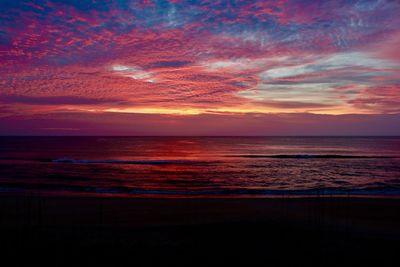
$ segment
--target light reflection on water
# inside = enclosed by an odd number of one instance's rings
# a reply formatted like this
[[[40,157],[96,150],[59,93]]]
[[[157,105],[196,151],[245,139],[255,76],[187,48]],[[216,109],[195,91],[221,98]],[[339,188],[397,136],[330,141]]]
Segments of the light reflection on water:
[[[74,194],[149,196],[165,197],[170,196],[196,197],[213,196],[292,196],[315,195],[377,195],[400,196],[400,138],[366,137],[223,137],[217,138],[199,137],[71,137],[3,137],[0,140],[0,192],[15,192],[38,191],[55,195]]]

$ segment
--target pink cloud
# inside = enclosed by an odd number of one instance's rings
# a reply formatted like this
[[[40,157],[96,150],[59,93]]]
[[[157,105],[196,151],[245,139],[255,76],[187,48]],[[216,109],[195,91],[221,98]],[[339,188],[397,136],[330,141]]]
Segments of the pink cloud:
[[[137,1],[129,5],[113,2],[89,10],[77,3],[53,3],[49,1],[42,5],[18,3],[0,16],[3,23],[0,27],[0,109],[4,114],[30,117],[55,112],[73,111],[87,113],[87,118],[94,119],[90,112],[101,112],[101,118],[125,118],[129,115],[112,115],[105,112],[111,110],[122,112],[163,112],[185,110],[204,114],[224,112],[225,116],[215,117],[225,121],[228,112],[237,125],[241,118],[256,122],[250,113],[257,114],[275,112],[308,112],[337,114],[356,113],[399,113],[399,39],[398,21],[394,11],[400,10],[400,6],[390,1],[382,1],[375,6],[370,3],[354,4],[343,1],[320,2],[316,1],[238,1],[234,4],[224,1],[201,1],[200,5],[179,0],[166,2],[162,7],[155,1]],[[75,125],[52,127],[48,124],[45,128],[75,128]],[[157,118],[135,116],[154,122],[158,123]],[[209,127],[219,127],[216,122]]]

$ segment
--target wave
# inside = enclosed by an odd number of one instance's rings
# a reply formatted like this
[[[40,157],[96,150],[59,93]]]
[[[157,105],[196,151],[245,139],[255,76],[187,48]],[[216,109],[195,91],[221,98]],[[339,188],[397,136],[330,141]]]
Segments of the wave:
[[[227,157],[231,157],[253,158],[268,158],[289,159],[375,159],[373,158],[380,159],[389,159],[400,158],[400,156],[379,156],[371,155],[373,156],[355,155],[335,155],[307,154],[289,154],[267,155],[263,155],[245,154],[241,154],[239,155],[231,155]]]
[[[206,163],[204,162],[197,161],[191,160],[101,160],[79,159],[73,159],[63,158],[61,159],[55,159],[51,160],[51,162],[56,163],[67,163],[88,164],[128,164],[149,165],[155,165],[176,164],[185,164]]]
[[[0,186],[0,192],[20,192],[39,191],[43,193],[48,192],[65,194],[74,193],[79,193],[99,195],[108,195],[141,197],[231,197],[283,197],[287,196],[310,197],[316,196],[320,197],[339,196],[386,196],[395,197],[400,196],[400,187],[394,186],[373,186],[366,188],[354,188],[350,189],[338,188],[316,188],[304,189],[282,190],[260,189],[241,189],[219,188],[204,190],[180,190],[157,188],[151,189],[126,187],[122,186],[118,187],[101,187],[59,184],[4,184]]]
[[[374,187],[376,188],[352,189],[324,188],[297,190],[274,190],[252,189],[224,189],[204,191],[184,191],[162,190],[135,189],[127,191],[127,193],[135,195],[155,195],[190,196],[233,196],[231,197],[238,196],[276,196],[274,197],[283,196],[316,196],[353,195],[379,195],[396,196],[400,195],[400,189],[391,187]],[[110,191],[116,192],[114,189]]]
[[[172,160],[166,159],[148,159],[128,160],[106,159],[84,159],[62,158],[55,159],[47,158],[0,157],[0,161],[15,161],[38,162],[66,163],[87,164],[125,164],[148,165],[184,164],[207,164],[220,162],[220,160],[190,160],[176,159]],[[400,159],[400,156],[394,155],[395,156],[381,155],[355,155],[321,154],[251,154],[238,154],[234,155],[226,155],[223,157],[232,158],[253,158],[255,159],[260,158],[283,159]]]

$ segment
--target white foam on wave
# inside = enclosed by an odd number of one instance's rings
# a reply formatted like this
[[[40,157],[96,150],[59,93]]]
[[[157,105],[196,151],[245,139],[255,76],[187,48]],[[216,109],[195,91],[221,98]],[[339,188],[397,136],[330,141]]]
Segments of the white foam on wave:
[[[62,159],[57,159],[51,160],[51,162],[58,163],[67,163],[88,164],[147,164],[151,165],[168,164],[190,164],[195,163],[198,161],[186,160],[100,160],[82,159],[78,159],[60,158]]]

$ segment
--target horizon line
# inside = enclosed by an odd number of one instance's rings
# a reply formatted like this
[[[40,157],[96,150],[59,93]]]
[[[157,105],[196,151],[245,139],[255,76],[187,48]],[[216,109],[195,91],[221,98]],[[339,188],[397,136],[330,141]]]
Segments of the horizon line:
[[[0,138],[5,137],[114,137],[118,138],[137,137],[217,137],[221,138],[242,137],[300,137],[399,137],[400,139],[400,135],[1,135],[0,133]]]

